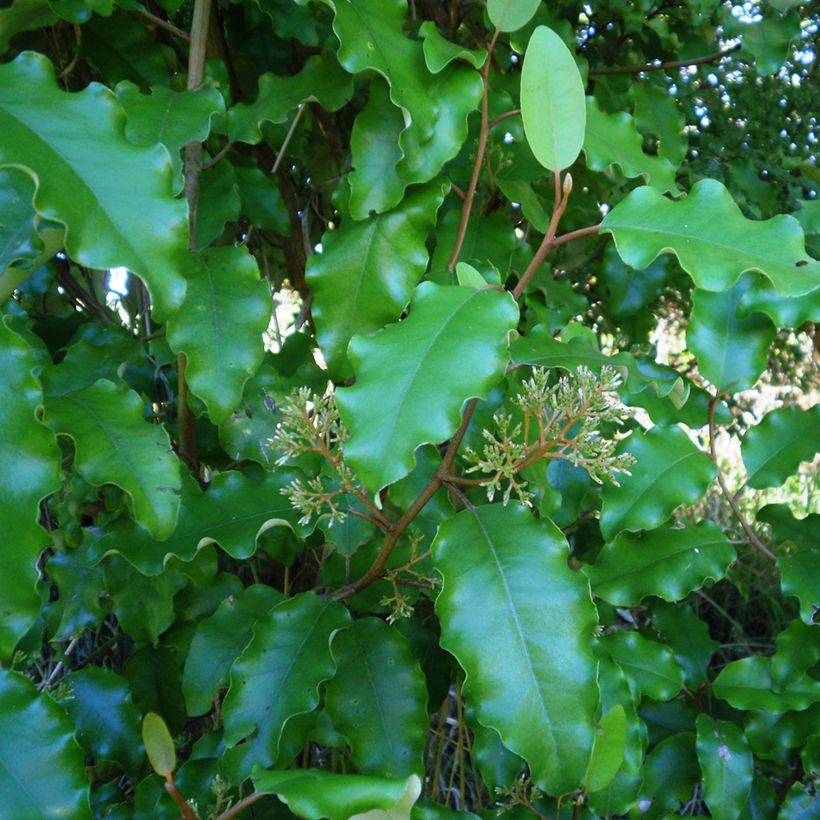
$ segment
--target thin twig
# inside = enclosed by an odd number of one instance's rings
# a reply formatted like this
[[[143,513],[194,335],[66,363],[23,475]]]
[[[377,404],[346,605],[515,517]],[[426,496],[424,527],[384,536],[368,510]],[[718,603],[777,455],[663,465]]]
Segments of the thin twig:
[[[232,141],[228,141],[209,161],[203,164],[202,169],[203,171],[211,169],[233,148],[234,144]]]
[[[276,158],[272,169],[272,173],[275,174],[278,170],[287,148],[292,138],[298,123],[305,108],[305,104],[303,102],[298,108],[297,112],[291,124]]]
[[[144,9],[135,9],[134,13],[138,15],[175,36],[187,41],[191,39],[188,33],[180,29],[171,23],[159,17]]]
[[[497,125],[507,119],[516,116],[520,115],[522,109],[518,108],[503,113],[492,119],[488,124],[489,129],[491,130]]]
[[[589,75],[639,74],[638,73],[666,70],[710,63],[717,61],[735,52],[742,46],[738,43],[729,48],[718,51],[701,57],[658,63],[651,63],[642,65],[590,68]]]
[[[198,816],[187,802],[176,786],[173,780],[173,776],[171,772],[167,772],[165,776],[166,778],[165,789],[177,805],[181,813],[184,820],[200,820]]]
[[[246,808],[263,797],[268,793],[260,791],[261,792],[255,792],[247,796],[218,816],[218,820],[231,820],[236,817]]]

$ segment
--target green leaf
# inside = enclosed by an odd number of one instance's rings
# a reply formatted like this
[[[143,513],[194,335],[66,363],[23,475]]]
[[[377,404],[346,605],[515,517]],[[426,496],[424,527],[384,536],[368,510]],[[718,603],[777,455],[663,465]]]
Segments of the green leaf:
[[[126,267],[144,279],[152,297],[156,318],[161,319],[181,304],[186,286],[180,267],[185,251],[185,203],[172,197],[167,150],[158,146],[144,148],[131,145],[124,135],[125,116],[113,93],[95,83],[76,95],[58,90],[51,61],[33,52],[24,52],[12,63],[0,65],[0,130],[6,135],[0,147],[0,167],[13,164],[29,172],[37,184],[34,206],[41,215],[66,225],[66,251],[74,260],[93,268]],[[94,133],[94,141],[76,139],[76,133]]]
[[[323,54],[310,56],[301,71],[293,76],[278,76],[267,73],[260,76],[258,81],[259,91],[253,104],[240,103],[229,109],[227,117],[229,140],[255,144],[259,143],[263,137],[260,126],[264,121],[276,124],[285,122],[293,109],[308,102],[316,101],[327,111],[337,111],[350,100],[353,90],[352,78],[342,70],[333,56]]]
[[[768,413],[761,422],[748,430],[742,442],[742,455],[747,474],[747,485],[756,489],[782,485],[791,474],[795,472],[800,462],[812,460],[818,449],[817,431],[820,427],[820,405],[816,405],[806,412],[798,406],[784,407]]]
[[[97,486],[111,483],[121,487],[129,498],[135,519],[146,527],[155,538],[163,538],[172,533],[176,525],[179,506],[180,473],[178,460],[171,450],[167,432],[160,426],[147,424],[143,417],[144,404],[136,393],[101,378],[91,386],[62,396],[49,397],[46,401],[46,423],[58,433],[72,438],[75,445],[75,469],[90,484]]]
[[[8,51],[11,39],[18,33],[35,29],[50,25],[58,21],[47,0],[14,0],[8,7],[0,10],[0,56]]]
[[[0,222],[0,288],[6,280],[6,270],[12,266],[29,271],[40,255],[42,243],[36,233],[35,226],[36,213],[31,203],[35,189],[33,181],[27,174],[15,169],[0,170],[0,214],[3,218]]]
[[[196,227],[196,249],[201,252],[222,236],[227,224],[238,220],[241,207],[241,200],[233,165],[229,162],[220,162],[214,167],[202,172],[199,179],[199,186]],[[185,269],[190,272],[190,266],[196,267],[196,262],[191,262],[190,257],[187,259],[189,267]]]
[[[639,794],[642,802],[653,801],[652,810],[654,815],[661,817],[667,812],[673,813],[678,811],[681,803],[690,799],[694,787],[701,779],[695,748],[695,733],[686,731],[674,734],[657,744],[647,756],[643,771],[643,781]]]
[[[176,753],[173,740],[163,719],[156,713],[150,712],[145,715],[142,726],[142,735],[146,753],[153,768],[158,775],[165,777],[174,771],[176,767]]]
[[[354,622],[352,627],[337,634],[331,646],[337,663],[337,672],[327,686],[326,708],[335,728],[348,739],[351,750],[351,759],[361,773],[389,778],[405,777],[413,773],[423,773],[423,758],[428,721],[426,708],[427,690],[425,679],[404,637],[394,628],[375,618],[364,618]]]
[[[276,178],[265,173],[258,167],[233,165],[233,170],[240,195],[241,211],[256,227],[273,231],[281,236],[289,236],[292,230],[287,210],[278,187]]]
[[[107,612],[102,609],[99,599],[104,591],[103,574],[101,568],[90,565],[85,549],[80,548],[63,552],[57,552],[48,559],[46,570],[49,580],[56,586],[59,596],[53,606],[59,614],[59,621],[54,630],[55,638],[67,640],[78,637],[83,630],[97,627],[103,620]]]
[[[764,273],[780,294],[795,296],[809,292],[820,285],[820,263],[809,259],[806,254],[802,228],[793,217],[781,215],[765,221],[755,221],[745,218],[725,187],[715,180],[703,179],[694,185],[689,195],[677,201],[669,200],[650,187],[637,188],[610,211],[603,221],[601,231],[612,233],[619,254],[626,263],[637,269],[643,269],[662,253],[673,253],[698,287],[704,290],[721,291],[732,287],[746,270]]]
[[[333,773],[327,771],[311,769],[300,769],[285,771],[262,771],[258,769],[252,774],[256,791],[276,794],[296,816],[312,820],[327,818],[331,820],[409,820],[411,808],[421,794],[421,781],[417,775],[411,775],[406,780],[402,780]]]
[[[538,26],[533,32],[526,50],[521,75],[521,109],[525,135],[535,157],[545,168],[556,173],[571,166],[578,156],[584,142],[587,113],[584,96],[584,85],[573,56],[559,35],[546,26]]]
[[[775,15],[750,22],[742,22],[731,15],[725,15],[725,31],[729,37],[742,36],[742,51],[753,57],[757,73],[764,76],[776,74],[788,57],[789,47],[792,41],[799,38],[801,32],[800,15],[794,11],[784,16]]]
[[[642,436],[634,432],[626,441],[625,450],[635,455],[636,461],[630,474],[620,478],[620,487],[606,486],[603,491],[603,507],[601,515],[601,531],[606,539],[610,540],[623,530],[633,531],[655,528],[667,520],[679,504],[691,504],[700,499],[715,476],[715,467],[707,455],[698,449],[680,427],[655,427]]]
[[[168,342],[175,353],[184,353],[187,359],[186,375],[191,391],[205,403],[210,418],[214,424],[221,424],[240,403],[245,382],[254,374],[262,361],[264,352],[262,335],[270,323],[272,303],[268,284],[260,280],[256,260],[245,249],[233,246],[209,248],[196,256],[191,254],[186,297],[178,312],[169,318],[167,325]]]
[[[753,776],[753,758],[748,742],[742,730],[732,722],[713,719],[705,714],[699,714],[697,720],[696,750],[703,777],[704,798],[712,816],[718,820],[734,820],[738,817],[748,798],[751,789]]]
[[[660,193],[670,192],[677,193],[675,178],[675,168],[671,162],[663,157],[646,154],[642,147],[643,140],[632,117],[627,112],[605,113],[594,97],[586,97],[586,128],[583,140],[583,147],[588,168],[595,171],[606,171],[611,165],[618,165],[625,177],[632,178],[642,176],[649,185]]]
[[[195,90],[175,91],[161,85],[151,89],[150,95],[143,94],[137,85],[123,80],[114,90],[126,116],[125,136],[134,145],[148,147],[160,142],[168,150],[174,172],[174,192],[180,192],[183,186],[181,150],[188,142],[204,142],[209,134],[213,117],[225,114],[225,105],[222,96],[214,86],[205,86]]]
[[[144,760],[144,752],[141,738],[140,715],[133,702],[128,684],[124,678],[108,669],[95,667],[87,667],[69,675],[66,680],[70,685],[71,696],[64,704],[77,729],[77,739],[87,753],[92,756],[97,764],[103,761],[112,761],[120,765],[127,773],[134,775],[138,773]]]
[[[435,565],[443,578],[443,588],[435,603],[442,630],[441,644],[462,664],[479,722],[499,732],[505,746],[528,761],[534,783],[552,795],[577,789],[587,769],[592,749],[599,697],[596,679],[596,664],[592,654],[592,634],[596,620],[586,580],[567,568],[568,547],[562,534],[548,519],[536,520],[520,506],[499,504],[467,509],[442,524],[432,547]]]
[[[820,659],[820,624],[809,625],[800,620],[794,620],[776,638],[776,653],[771,657],[771,676],[775,690],[781,692],[811,669]]]
[[[653,134],[658,137],[658,155],[668,159],[676,169],[686,157],[687,139],[684,135],[685,118],[676,103],[674,96],[668,93],[666,87],[642,81],[631,85],[629,93],[635,103],[634,116],[636,126],[641,132]]]
[[[231,471],[215,475],[207,490],[203,491],[192,481],[188,480],[183,484],[179,521],[172,535],[163,541],[158,540],[145,528],[129,522],[111,526],[89,545],[89,557],[94,563],[111,554],[119,554],[143,574],[158,575],[171,555],[185,562],[192,561],[198,550],[211,543],[217,543],[232,557],[242,560],[254,554],[259,536],[272,526],[287,526],[302,531],[297,524],[298,516],[280,490],[299,475],[295,470],[279,469],[257,482],[238,472]]]
[[[707,624],[696,615],[686,603],[679,606],[661,602],[652,602],[653,625],[660,631],[663,642],[672,649],[677,661],[684,670],[687,683],[692,690],[696,689],[707,680],[707,671],[711,657],[720,647],[719,642],[711,639]]]
[[[346,460],[373,493],[410,473],[417,445],[442,442],[456,431],[464,402],[471,397],[485,398],[492,387],[503,377],[506,360],[506,337],[518,320],[518,308],[509,293],[460,287],[441,287],[426,281],[415,290],[408,318],[369,337],[354,336],[348,352],[358,379],[353,387],[341,389],[336,393],[340,414],[351,435],[345,445]]]
[[[282,593],[270,586],[256,584],[244,590],[240,596],[228,598],[221,603],[215,613],[199,622],[195,632],[185,664],[182,686],[189,715],[196,716],[207,714],[213,706],[213,700],[218,691],[227,686],[231,666],[250,640],[254,625],[285,598]]]
[[[701,522],[694,526],[683,529],[668,527],[636,533],[622,532],[598,554],[594,563],[584,567],[594,594],[617,606],[636,606],[646,595],[655,595],[667,601],[678,601],[710,579],[719,580],[724,576],[728,567],[736,557],[735,550],[727,540],[718,526],[711,522]]]
[[[776,291],[770,281],[758,276],[758,280],[742,299],[739,307],[741,314],[748,314],[757,311],[770,317],[777,327],[798,328],[807,321],[820,321],[820,286],[805,294],[795,297],[784,297]]]
[[[474,68],[479,69],[485,64],[488,55],[486,50],[471,50],[463,47],[444,38],[439,32],[435,23],[429,20],[422,23],[418,32],[423,40],[423,51],[426,65],[430,72],[437,75],[454,60],[463,60],[471,64]]]
[[[74,728],[62,709],[47,694],[38,694],[31,680],[18,673],[0,669],[0,804],[8,817],[33,818],[71,817],[80,820],[90,819],[89,784],[84,765],[84,754],[73,736]]]
[[[781,574],[781,588],[784,595],[798,597],[800,605],[800,616],[807,623],[811,623],[815,613],[820,607],[820,547],[816,541],[814,544],[801,544],[790,547],[782,554],[778,556],[777,567]],[[809,517],[817,520],[820,516],[813,516]]]
[[[687,347],[697,358],[699,372],[717,388],[718,393],[732,393],[751,388],[766,368],[768,350],[776,335],[776,329],[768,318],[756,312],[744,317],[738,315],[739,304],[754,282],[754,277],[747,273],[734,286],[723,292],[712,292],[696,288],[692,295],[693,306],[686,334]]]
[[[41,551],[49,542],[49,536],[39,525],[39,501],[60,487],[60,452],[53,433],[38,420],[37,414],[42,401],[42,388],[31,372],[37,363],[36,355],[20,336],[9,328],[4,318],[0,318],[0,403],[2,408],[4,446],[0,448],[0,526],[5,533],[15,533],[13,538],[3,540],[0,551],[0,658],[10,657],[18,640],[24,635],[35,619],[40,603],[35,587],[38,577],[36,563]]]
[[[625,673],[630,681],[644,696],[663,701],[669,700],[679,693],[684,683],[683,670],[677,662],[671,649],[664,645],[647,639],[635,631],[612,633],[600,639],[601,649],[609,655]]]
[[[224,760],[228,769],[238,772],[239,779],[247,777],[254,765],[271,766],[278,757],[280,740],[285,722],[292,716],[311,711],[319,703],[318,686],[333,676],[336,667],[329,646],[334,633],[350,624],[350,615],[341,604],[325,601],[307,591],[276,606],[263,621],[257,622],[250,642],[231,669],[230,687],[223,703],[224,739],[229,750]]]
[[[713,691],[716,697],[728,702],[737,709],[752,710],[764,710],[776,714],[791,710],[802,711],[820,700],[820,682],[807,676],[802,676],[788,685],[781,693],[775,692],[771,672],[771,662],[769,657],[753,656],[733,662],[724,667],[713,683]]]
[[[601,691],[601,707],[604,714],[608,713],[616,706],[620,706],[624,711],[626,744],[623,750],[621,768],[624,773],[635,774],[640,772],[647,744],[647,730],[637,711],[637,706],[641,697],[639,692],[634,691],[625,673],[611,657],[604,655],[599,657],[599,684]]]
[[[434,225],[446,188],[437,182],[413,189],[396,209],[360,222],[347,221],[340,228],[326,231],[322,238],[323,253],[313,255],[308,264],[306,278],[314,297],[312,312],[316,324],[317,340],[326,359],[331,377],[342,381],[354,375],[345,352],[354,333],[367,334],[399,319],[427,267],[429,256],[425,243],[428,234]]]
[[[797,782],[790,787],[778,814],[778,820],[811,820],[817,816],[819,806],[817,792],[813,793],[804,783]]]
[[[617,773],[623,762],[627,739],[627,722],[624,708],[620,703],[610,709],[602,718],[597,729],[591,759],[583,783],[588,792],[597,792],[607,787]]]
[[[496,28],[503,32],[510,32],[518,30],[527,24],[535,14],[540,4],[540,0],[487,0],[487,12],[491,21]]]

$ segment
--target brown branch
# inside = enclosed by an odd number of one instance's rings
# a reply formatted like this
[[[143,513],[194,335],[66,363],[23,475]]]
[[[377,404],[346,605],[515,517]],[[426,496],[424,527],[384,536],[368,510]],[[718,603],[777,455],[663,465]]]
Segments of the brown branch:
[[[187,41],[191,39],[188,33],[180,29],[171,23],[144,9],[135,9],[133,13],[145,19],[160,28],[172,34],[177,37]]]
[[[499,115],[490,121],[488,124],[489,129],[492,130],[495,126],[509,118],[520,115],[522,109],[518,108],[519,109],[513,109]]]
[[[218,816],[217,820],[231,820],[236,817],[246,808],[269,793],[262,791],[251,793],[247,796]]]
[[[719,60],[737,51],[741,47],[740,43],[731,47],[701,57],[658,63],[651,63],[642,65],[590,68],[589,75],[604,75],[633,74],[686,67],[692,65],[708,64]]]
[[[171,772],[167,772],[165,776],[166,778],[165,788],[167,792],[177,805],[184,820],[200,820],[198,816],[179,791],[176,786],[173,780],[173,776]]]
[[[735,498],[729,490],[724,480],[717,460],[715,446],[715,408],[719,397],[710,399],[708,416],[709,426],[709,446],[710,456],[715,465],[718,483],[735,516],[754,547],[763,555],[772,561],[777,561],[776,557],[762,542],[752,528],[740,509]]]

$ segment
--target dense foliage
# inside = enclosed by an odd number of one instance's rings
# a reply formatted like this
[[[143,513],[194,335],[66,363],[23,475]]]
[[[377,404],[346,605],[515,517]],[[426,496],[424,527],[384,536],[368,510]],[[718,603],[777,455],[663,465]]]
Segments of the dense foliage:
[[[0,814],[8,818],[170,817],[439,818],[452,816],[806,818],[820,816],[820,521],[815,466],[820,420],[813,346],[820,307],[816,57],[817,3],[777,0],[761,8],[707,0],[609,0],[599,5],[513,0],[14,0],[0,11],[0,524]]]

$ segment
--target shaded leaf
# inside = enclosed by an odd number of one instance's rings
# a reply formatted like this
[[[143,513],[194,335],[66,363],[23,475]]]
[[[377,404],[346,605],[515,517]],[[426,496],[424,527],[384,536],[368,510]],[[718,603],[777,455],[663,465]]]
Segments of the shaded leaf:
[[[753,776],[753,758],[748,742],[742,730],[732,722],[713,719],[704,713],[697,717],[697,731],[696,746],[698,759],[703,775],[704,798],[712,816],[718,820],[733,820],[738,817],[748,798],[751,789]]]
[[[658,154],[667,159],[676,167],[685,159],[687,148],[687,139],[684,135],[685,118],[676,103],[674,96],[668,93],[667,88],[648,82],[632,83],[629,93],[635,103],[634,116],[636,126],[641,132],[653,134],[658,137]]]
[[[771,677],[776,691],[783,691],[792,683],[798,680],[820,660],[820,624],[810,625],[800,620],[794,620],[776,637],[776,652],[771,658]]]
[[[776,714],[791,710],[802,711],[820,700],[820,682],[805,675],[792,682],[780,693],[775,692],[771,672],[771,658],[760,656],[753,656],[732,662],[722,669],[713,684],[713,691],[716,697],[728,702],[737,709],[754,710],[764,710]]]
[[[639,794],[642,801],[654,801],[652,807],[653,813],[663,817],[664,812],[677,812],[681,804],[690,798],[694,787],[702,779],[696,753],[694,732],[680,732],[665,739],[656,745],[647,756],[643,771],[643,781]]]
[[[239,192],[242,212],[254,225],[263,229],[273,231],[281,236],[290,236],[291,228],[288,213],[277,184],[276,178],[263,172],[259,167],[233,165],[233,169]]]
[[[15,0],[6,8],[0,9],[0,54],[5,54],[9,48],[11,39],[18,33],[35,29],[55,23],[57,18],[47,0]]]
[[[49,558],[46,568],[47,574],[52,583],[56,585],[60,597],[51,605],[60,613],[59,622],[55,630],[55,637],[61,639],[77,638],[84,629],[93,628],[101,623],[106,613],[103,609],[99,599],[104,590],[102,569],[90,565],[86,550],[81,548],[64,552],[57,552]]]
[[[679,606],[660,602],[652,602],[652,616],[655,627],[660,630],[663,642],[671,648],[679,664],[684,670],[687,683],[692,690],[696,689],[707,680],[707,672],[710,659],[720,646],[718,642],[711,639],[707,624],[695,615],[691,608],[685,603]]]

